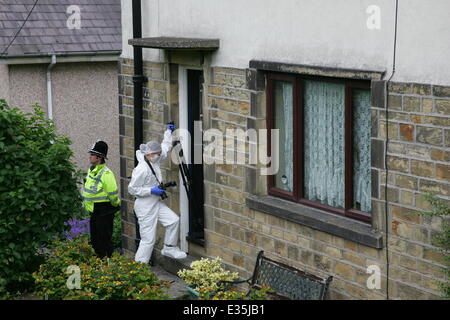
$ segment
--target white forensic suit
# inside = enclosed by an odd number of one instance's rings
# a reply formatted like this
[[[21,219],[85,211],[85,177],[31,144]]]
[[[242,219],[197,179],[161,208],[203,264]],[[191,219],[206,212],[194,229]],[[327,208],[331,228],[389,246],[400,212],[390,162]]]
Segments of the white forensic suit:
[[[134,208],[138,221],[141,240],[135,256],[135,260],[143,263],[149,263],[155,242],[158,220],[166,228],[164,242],[164,247],[161,253],[167,256],[178,259],[182,259],[186,257],[185,253],[176,247],[179,235],[179,217],[169,208],[165,204],[160,198],[160,196],[151,193],[152,188],[159,185],[158,181],[162,182],[162,177],[159,163],[167,158],[172,147],[172,138],[170,130],[166,130],[164,134],[164,139],[160,146],[161,155],[156,162],[150,162],[158,178],[157,180],[145,160],[144,155],[151,152],[145,151],[145,145],[141,145],[141,149],[136,151],[136,156],[139,162],[132,172],[132,177],[128,187],[128,192],[136,198]]]

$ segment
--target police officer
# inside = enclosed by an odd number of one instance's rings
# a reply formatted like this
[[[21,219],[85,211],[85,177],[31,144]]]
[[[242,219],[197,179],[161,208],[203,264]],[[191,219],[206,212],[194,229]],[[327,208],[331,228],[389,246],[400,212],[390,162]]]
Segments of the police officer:
[[[102,258],[106,256],[111,257],[113,250],[112,239],[114,215],[120,208],[120,199],[117,185],[114,174],[105,164],[105,159],[107,159],[108,145],[103,141],[99,140],[94,144],[89,152],[90,156],[89,158],[91,166],[86,177],[83,192],[84,205],[86,210],[90,213],[90,226],[91,244],[95,251],[98,257]]]

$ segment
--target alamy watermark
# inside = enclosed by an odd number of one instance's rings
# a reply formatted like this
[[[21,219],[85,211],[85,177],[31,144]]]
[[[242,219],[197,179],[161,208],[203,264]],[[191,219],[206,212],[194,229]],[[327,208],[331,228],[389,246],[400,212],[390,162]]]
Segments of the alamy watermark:
[[[66,272],[69,276],[66,282],[66,285],[68,289],[72,290],[77,289],[81,289],[81,272],[80,268],[76,265],[71,265],[67,268]]]
[[[272,175],[277,174],[279,167],[279,129],[273,129],[269,130],[265,129],[227,129],[223,132],[214,128],[201,131],[201,121],[194,121],[194,136],[192,140],[191,133],[185,129],[175,129],[174,136],[182,142],[187,141],[185,147],[195,151],[183,160],[188,164],[227,164],[252,165],[260,168],[261,175]],[[178,149],[174,148],[171,154],[171,160],[178,165],[180,161]],[[268,134],[270,131],[270,155],[268,155]],[[194,148],[191,148],[190,143],[194,143]]]
[[[68,29],[80,29],[81,27],[81,10],[79,6],[77,5],[71,5],[67,7],[66,13],[70,15],[66,21],[66,25]]]
[[[367,267],[366,272],[366,273],[371,274],[368,278],[366,282],[367,288],[370,289],[377,289],[377,290],[381,289],[381,270],[379,266],[377,265],[371,265]]]
[[[366,21],[366,25],[369,30],[377,30],[381,29],[381,10],[379,6],[375,5],[371,5],[367,7],[366,12],[369,15]]]

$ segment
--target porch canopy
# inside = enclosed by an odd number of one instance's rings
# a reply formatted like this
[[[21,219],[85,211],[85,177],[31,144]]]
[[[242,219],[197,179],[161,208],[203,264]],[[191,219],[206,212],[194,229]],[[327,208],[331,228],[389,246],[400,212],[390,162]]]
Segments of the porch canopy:
[[[190,50],[213,51],[219,49],[219,39],[193,38],[171,37],[149,37],[145,38],[137,38],[128,40],[128,44],[135,47],[150,48],[160,49],[177,50]]]

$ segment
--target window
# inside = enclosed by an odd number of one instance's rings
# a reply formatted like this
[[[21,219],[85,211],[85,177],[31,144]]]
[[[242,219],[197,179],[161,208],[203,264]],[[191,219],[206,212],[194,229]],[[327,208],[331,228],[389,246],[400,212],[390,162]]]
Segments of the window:
[[[278,172],[269,177],[269,194],[370,223],[371,199],[371,176],[370,141],[371,123],[370,100],[370,83],[328,78],[317,78],[287,74],[269,74],[267,84],[268,120],[268,128],[278,129],[279,138],[278,149]],[[276,150],[275,146],[269,145],[269,150]],[[271,133],[269,129],[269,142]]]

